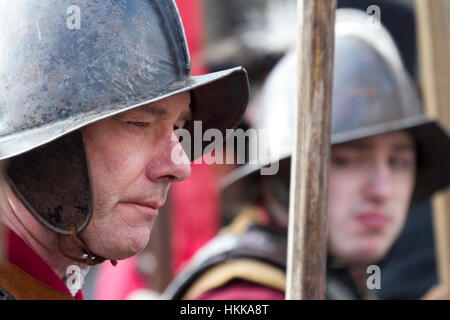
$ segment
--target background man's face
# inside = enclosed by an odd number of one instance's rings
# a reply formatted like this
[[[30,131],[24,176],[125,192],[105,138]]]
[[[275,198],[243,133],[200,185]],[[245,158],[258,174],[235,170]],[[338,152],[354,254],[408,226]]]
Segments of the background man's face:
[[[190,166],[188,160],[176,165],[171,159],[172,148],[179,148],[180,153],[187,157],[173,132],[175,128],[183,127],[190,114],[190,93],[182,93],[157,102],[125,112],[83,128],[83,135],[90,164],[94,194],[94,210],[93,217],[89,225],[81,234],[93,252],[109,259],[122,259],[134,255],[146,247],[150,235],[150,231],[158,212],[158,208],[164,204],[170,184],[187,178],[190,174]]]
[[[335,257],[344,262],[360,264],[372,263],[384,256],[403,227],[409,207],[415,183],[416,153],[412,138],[405,132],[395,132],[371,137],[339,145],[333,146],[331,152],[330,180],[328,208],[329,252]]]

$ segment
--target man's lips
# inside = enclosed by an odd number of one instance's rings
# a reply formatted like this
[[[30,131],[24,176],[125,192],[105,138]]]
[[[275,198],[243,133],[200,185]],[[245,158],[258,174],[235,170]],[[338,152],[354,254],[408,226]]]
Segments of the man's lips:
[[[158,213],[158,209],[164,204],[160,202],[155,202],[135,201],[127,201],[125,202],[121,202],[122,204],[126,204],[130,205],[134,207],[140,211],[151,215],[157,215]]]
[[[381,229],[385,227],[389,222],[390,220],[386,215],[379,212],[366,212],[359,214],[356,218],[357,222],[364,226],[368,228],[375,229]]]

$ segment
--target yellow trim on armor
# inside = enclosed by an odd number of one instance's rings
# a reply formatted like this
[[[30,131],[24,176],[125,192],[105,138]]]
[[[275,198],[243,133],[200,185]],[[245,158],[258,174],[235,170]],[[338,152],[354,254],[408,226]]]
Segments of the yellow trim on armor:
[[[220,232],[220,234],[227,233],[231,232],[237,234],[241,234],[245,233],[250,226],[256,224],[261,224],[263,221],[263,216],[260,210],[256,207],[247,207],[234,219],[230,225],[224,228]]]
[[[197,297],[201,294],[224,285],[234,279],[241,279],[249,281],[283,291],[284,293],[286,286],[286,280],[285,273],[281,270],[267,263],[250,259],[237,259],[227,261],[212,268],[202,275],[189,289],[184,296],[183,299],[193,299]]]

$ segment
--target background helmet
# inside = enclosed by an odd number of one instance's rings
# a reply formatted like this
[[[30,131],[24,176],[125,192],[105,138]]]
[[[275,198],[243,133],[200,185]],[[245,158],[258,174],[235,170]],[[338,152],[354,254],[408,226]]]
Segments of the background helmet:
[[[234,127],[240,122],[248,101],[248,82],[245,70],[239,67],[202,76],[191,76],[189,55],[183,27],[174,0],[111,0],[78,2],[76,7],[70,0],[45,0],[39,1],[17,0],[0,2],[0,160],[12,158],[7,169],[7,176],[13,188],[33,215],[48,227],[60,234],[69,234],[69,227],[75,223],[78,233],[87,225],[92,214],[89,169],[81,134],[77,130],[91,123],[140,106],[183,92],[191,92],[193,120],[202,120],[202,129],[215,128],[223,130]],[[193,123],[188,123],[186,129],[193,131]],[[202,156],[195,153],[191,159]]]
[[[335,43],[334,80],[332,110],[332,145],[400,130],[406,130],[411,133],[416,142],[418,150],[418,167],[415,199],[421,199],[450,184],[450,139],[447,133],[435,122],[425,116],[416,90],[411,79],[403,66],[398,50],[386,29],[382,26],[375,28],[368,23],[368,17],[364,12],[352,9],[338,9],[336,18]],[[296,106],[297,66],[296,51],[290,51],[270,74],[259,96],[252,103],[245,118],[254,129],[266,129],[269,135],[265,145],[266,153],[271,156],[267,159],[248,159],[258,164],[248,164],[236,170],[223,180],[224,188],[242,178],[254,173],[265,165],[284,159],[290,158],[292,152],[294,121],[294,111]]]

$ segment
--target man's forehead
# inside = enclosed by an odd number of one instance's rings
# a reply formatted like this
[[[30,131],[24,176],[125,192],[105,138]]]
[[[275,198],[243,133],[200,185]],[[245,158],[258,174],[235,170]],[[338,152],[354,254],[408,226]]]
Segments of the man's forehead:
[[[191,101],[189,93],[183,93],[150,103],[134,109],[136,112],[148,114],[154,116],[168,116],[174,113],[180,113],[182,118],[187,120],[191,119],[191,112],[190,103]]]
[[[364,151],[365,150],[370,150],[374,149],[378,147],[388,147],[395,150],[414,150],[415,146],[414,141],[411,135],[406,131],[396,131],[398,132],[387,133],[369,137],[347,142],[333,146],[332,150],[333,149],[352,149]]]

